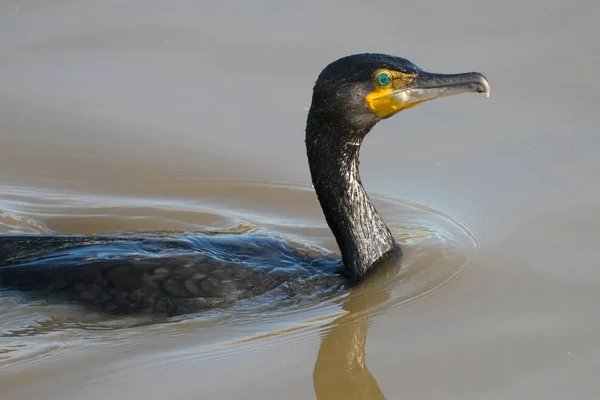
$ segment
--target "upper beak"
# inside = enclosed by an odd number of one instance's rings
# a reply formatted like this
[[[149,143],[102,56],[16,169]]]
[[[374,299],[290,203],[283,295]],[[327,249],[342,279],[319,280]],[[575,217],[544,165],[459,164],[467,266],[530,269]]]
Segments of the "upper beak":
[[[459,74],[436,74],[419,71],[416,78],[408,85],[393,91],[391,94],[403,109],[408,108],[422,102],[438,98],[469,92],[485,93],[489,98],[490,92],[490,86],[485,76],[479,73],[475,72]]]

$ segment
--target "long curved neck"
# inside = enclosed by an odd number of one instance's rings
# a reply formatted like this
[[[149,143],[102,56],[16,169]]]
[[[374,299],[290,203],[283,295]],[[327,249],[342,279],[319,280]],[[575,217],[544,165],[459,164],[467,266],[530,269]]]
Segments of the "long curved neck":
[[[359,153],[362,140],[371,127],[361,131],[353,131],[353,127],[337,121],[332,124],[318,118],[309,116],[306,132],[306,141],[307,153],[313,185],[327,222],[338,243],[346,270],[352,278],[359,280],[371,269],[374,264],[390,251],[399,248],[392,235],[373,205],[364,189],[359,176]]]

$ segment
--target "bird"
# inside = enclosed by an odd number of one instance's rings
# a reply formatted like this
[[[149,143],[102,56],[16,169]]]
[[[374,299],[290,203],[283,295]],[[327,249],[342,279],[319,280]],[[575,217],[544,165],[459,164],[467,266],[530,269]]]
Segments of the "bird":
[[[376,270],[401,261],[402,250],[365,191],[359,173],[359,153],[364,139],[378,122],[426,101],[469,92],[490,94],[490,85],[482,73],[439,74],[427,72],[405,58],[379,53],[362,53],[345,56],[330,63],[320,72],[314,84],[311,103],[306,120],[305,143],[311,180],[325,219],[338,245],[341,258],[328,254],[314,255],[308,250],[293,246],[284,239],[272,236],[248,233],[238,234],[199,234],[164,237],[43,234],[45,235],[0,235],[0,287],[43,294],[57,293],[71,300],[105,311],[118,314],[145,312],[156,314],[176,315],[232,305],[242,300],[269,293],[291,296],[327,288],[343,288],[358,284]]]

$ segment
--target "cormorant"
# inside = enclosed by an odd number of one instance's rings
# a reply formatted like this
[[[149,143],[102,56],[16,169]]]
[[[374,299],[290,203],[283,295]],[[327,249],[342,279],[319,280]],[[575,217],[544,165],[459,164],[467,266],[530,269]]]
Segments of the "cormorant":
[[[357,54],[341,58],[326,66],[316,80],[306,126],[305,141],[312,182],[326,220],[341,250],[342,262],[324,257],[310,258],[306,253],[272,237],[252,235],[201,235],[169,238],[45,235],[0,236],[0,285],[17,289],[60,293],[72,299],[118,313],[148,310],[156,313],[179,314],[234,302],[277,289],[291,294],[323,284],[356,282],[387,261],[398,262],[402,252],[362,186],[359,174],[359,152],[362,141],[377,122],[425,101],[467,92],[489,93],[489,84],[483,75],[475,72],[460,74],[433,74],[424,71],[406,59],[383,54]]]

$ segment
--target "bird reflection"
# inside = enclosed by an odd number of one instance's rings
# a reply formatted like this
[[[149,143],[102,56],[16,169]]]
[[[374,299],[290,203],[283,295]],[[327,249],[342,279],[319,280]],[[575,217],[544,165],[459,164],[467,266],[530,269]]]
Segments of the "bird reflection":
[[[369,317],[368,310],[390,299],[390,285],[384,285],[399,273],[399,262],[391,259],[386,266],[382,266],[376,274],[356,287],[345,300],[342,307],[347,313],[333,321],[329,330],[321,343],[313,373],[313,382],[316,395],[318,400],[349,399],[386,399],[377,382],[367,367],[365,353],[365,347]]]

